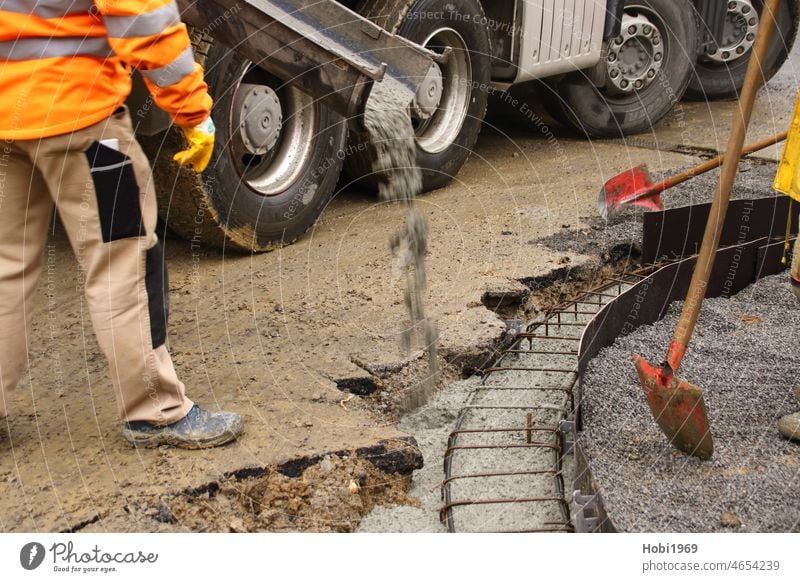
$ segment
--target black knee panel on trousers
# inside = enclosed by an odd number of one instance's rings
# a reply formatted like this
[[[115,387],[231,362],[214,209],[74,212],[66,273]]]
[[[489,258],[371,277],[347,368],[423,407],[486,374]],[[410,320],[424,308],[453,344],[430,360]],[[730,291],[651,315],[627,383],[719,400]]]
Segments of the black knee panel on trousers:
[[[146,287],[147,291],[152,343],[154,349],[165,344],[168,318],[169,304],[168,292],[169,292],[168,278],[162,244],[159,242],[146,252]]]

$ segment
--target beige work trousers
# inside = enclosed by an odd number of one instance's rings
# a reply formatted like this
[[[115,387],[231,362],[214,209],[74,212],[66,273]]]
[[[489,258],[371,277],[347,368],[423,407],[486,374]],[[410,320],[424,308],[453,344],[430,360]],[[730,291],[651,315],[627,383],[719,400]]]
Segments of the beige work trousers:
[[[136,141],[127,109],[121,108],[106,120],[75,133],[36,140],[0,142],[0,419],[8,415],[8,392],[16,386],[26,370],[32,308],[31,299],[43,266],[44,249],[55,203],[80,267],[94,331],[108,364],[121,420],[169,424],[182,418],[192,407],[165,346],[168,289],[161,245],[156,234],[157,210],[149,163]]]

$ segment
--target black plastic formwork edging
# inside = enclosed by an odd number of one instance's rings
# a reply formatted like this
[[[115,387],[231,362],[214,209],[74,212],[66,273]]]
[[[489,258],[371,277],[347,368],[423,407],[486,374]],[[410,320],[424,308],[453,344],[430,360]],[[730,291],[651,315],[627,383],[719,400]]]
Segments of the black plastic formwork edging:
[[[642,263],[652,264],[664,259],[672,260],[697,254],[702,240],[711,205],[706,203],[644,214],[642,246]],[[791,203],[787,196],[772,196],[758,199],[734,200],[730,202],[720,242],[720,247],[738,245],[763,238],[771,240],[784,238],[791,206],[792,221],[790,227],[791,234],[797,234],[800,203]]]

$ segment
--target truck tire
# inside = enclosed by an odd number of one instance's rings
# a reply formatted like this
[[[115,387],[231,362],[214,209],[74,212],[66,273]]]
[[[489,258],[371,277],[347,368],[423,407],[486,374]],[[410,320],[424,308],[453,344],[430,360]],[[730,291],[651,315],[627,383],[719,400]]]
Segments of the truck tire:
[[[563,100],[559,93],[559,82],[552,83],[546,80],[535,81],[536,91],[537,95],[543,107],[551,117],[562,125],[572,129],[573,125],[563,106]]]
[[[305,94],[275,78],[219,43],[193,35],[196,58],[205,66],[207,82],[215,104],[212,114],[217,130],[214,154],[207,170],[201,176],[172,162],[172,155],[185,146],[180,130],[173,128],[161,136],[141,140],[153,163],[161,216],[173,231],[195,244],[252,252],[264,251],[293,242],[314,224],[333,194],[340,174],[347,131],[343,118]]]
[[[729,0],[724,37],[719,49],[700,55],[686,92],[686,98],[694,100],[710,100],[736,98],[742,86],[759,22],[759,16],[763,10],[764,0]],[[796,38],[800,8],[797,0],[785,0],[780,6],[776,21],[777,28],[774,33],[764,67],[764,82],[768,81],[777,72],[787,59]]]
[[[698,33],[694,10],[689,0],[625,0],[623,23],[621,35],[609,41],[603,60],[592,70],[571,73],[556,81],[547,83],[553,91],[547,105],[555,119],[565,120],[577,131],[590,137],[616,137],[647,131],[667,114],[675,103],[681,99],[689,82],[697,52]]]
[[[423,173],[423,190],[428,191],[443,187],[455,177],[468,158],[479,134],[487,108],[488,90],[491,74],[490,42],[484,13],[479,0],[363,0],[356,7],[356,12],[392,32],[439,52],[447,45],[453,48],[451,62],[443,68],[444,90],[438,111],[427,121],[414,120],[417,137],[417,161]],[[381,179],[372,172],[372,162],[375,156],[366,133],[351,131],[345,170],[353,178],[374,187]]]

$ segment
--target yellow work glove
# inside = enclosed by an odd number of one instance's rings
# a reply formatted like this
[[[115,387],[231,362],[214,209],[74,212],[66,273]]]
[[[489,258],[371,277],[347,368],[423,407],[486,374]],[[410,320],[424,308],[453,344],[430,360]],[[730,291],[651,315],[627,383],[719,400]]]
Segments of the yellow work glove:
[[[181,165],[191,165],[196,172],[200,173],[204,171],[208,165],[212,156],[215,138],[215,125],[210,117],[194,127],[181,127],[188,143],[188,148],[175,154],[173,159]]]
[[[800,202],[800,93],[797,98],[781,161],[778,168],[774,182],[773,188],[779,192],[787,195]]]

